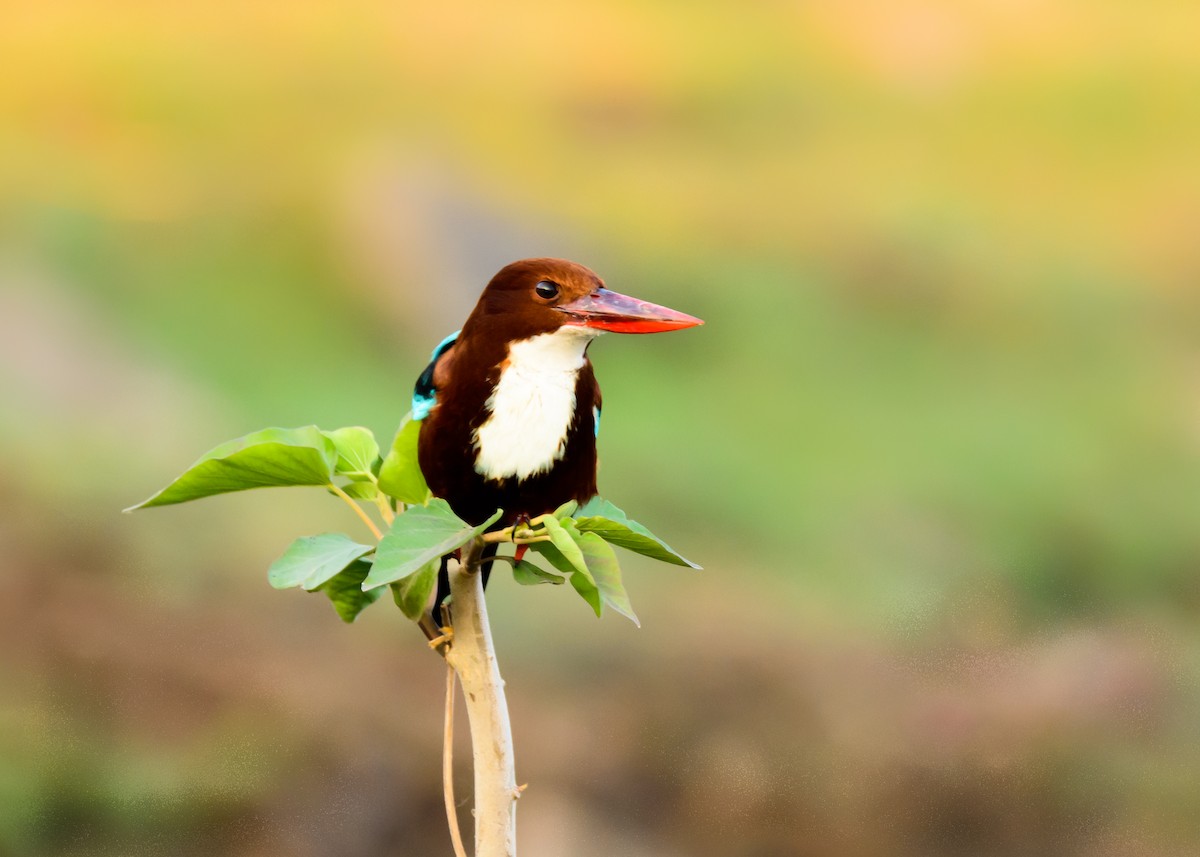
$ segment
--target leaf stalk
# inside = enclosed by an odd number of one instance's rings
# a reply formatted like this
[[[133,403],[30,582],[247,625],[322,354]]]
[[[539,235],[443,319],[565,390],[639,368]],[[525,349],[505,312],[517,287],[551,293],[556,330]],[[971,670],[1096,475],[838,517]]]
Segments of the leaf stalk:
[[[331,482],[326,486],[335,494],[345,501],[369,529],[377,541],[382,540],[383,534],[375,523],[357,503],[343,490],[335,484]]]

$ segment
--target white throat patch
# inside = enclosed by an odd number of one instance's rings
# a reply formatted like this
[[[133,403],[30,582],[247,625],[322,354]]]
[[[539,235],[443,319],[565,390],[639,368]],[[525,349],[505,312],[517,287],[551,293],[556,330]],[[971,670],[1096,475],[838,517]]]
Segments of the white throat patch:
[[[510,344],[508,358],[486,407],[491,414],[475,433],[474,444],[477,452],[474,470],[488,479],[512,478],[523,479],[550,469],[565,453],[567,435],[574,417],[578,373],[584,363],[587,344],[603,331],[564,325],[556,331]]]

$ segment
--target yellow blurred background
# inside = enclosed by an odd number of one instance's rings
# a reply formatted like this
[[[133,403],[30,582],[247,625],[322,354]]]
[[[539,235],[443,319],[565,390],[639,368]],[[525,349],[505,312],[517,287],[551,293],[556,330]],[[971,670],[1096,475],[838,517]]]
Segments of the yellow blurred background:
[[[383,602],[346,627],[320,597],[270,591],[264,569],[296,536],[360,525],[319,490],[261,491],[121,517],[212,445],[267,425],[367,425],[389,439],[432,345],[461,323],[490,274],[516,257],[561,254],[593,267],[616,289],[706,318],[705,328],[666,337],[606,337],[591,350],[605,393],[601,491],[706,568],[698,573],[622,557],[641,630],[551,586],[520,590],[499,573],[488,594],[515,724],[523,854],[705,857],[1193,854],[1200,843],[1200,6],[1181,0],[846,0],[842,2],[507,4],[54,2],[7,7],[0,28],[0,855],[396,855],[449,853],[439,786],[442,665],[398,611]],[[459,794],[470,781],[460,725]]]

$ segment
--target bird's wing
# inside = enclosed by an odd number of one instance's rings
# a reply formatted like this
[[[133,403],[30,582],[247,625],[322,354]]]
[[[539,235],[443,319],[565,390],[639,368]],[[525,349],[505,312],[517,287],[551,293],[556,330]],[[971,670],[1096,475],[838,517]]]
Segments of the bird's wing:
[[[444,374],[445,367],[449,362],[453,347],[462,330],[458,330],[443,339],[433,351],[428,365],[419,377],[415,385],[412,400],[412,419],[417,420],[425,419],[436,403],[440,377]]]
[[[598,437],[600,426],[600,422],[602,407],[602,401],[601,390],[589,360],[586,365],[591,375],[592,394],[593,408],[594,436]]]

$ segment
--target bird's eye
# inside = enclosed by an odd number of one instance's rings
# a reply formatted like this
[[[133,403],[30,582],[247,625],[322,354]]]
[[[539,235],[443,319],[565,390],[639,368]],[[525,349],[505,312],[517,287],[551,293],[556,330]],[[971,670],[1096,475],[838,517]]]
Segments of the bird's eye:
[[[535,291],[539,297],[549,300],[556,298],[559,294],[560,288],[557,284],[549,281],[539,281],[535,287]]]

